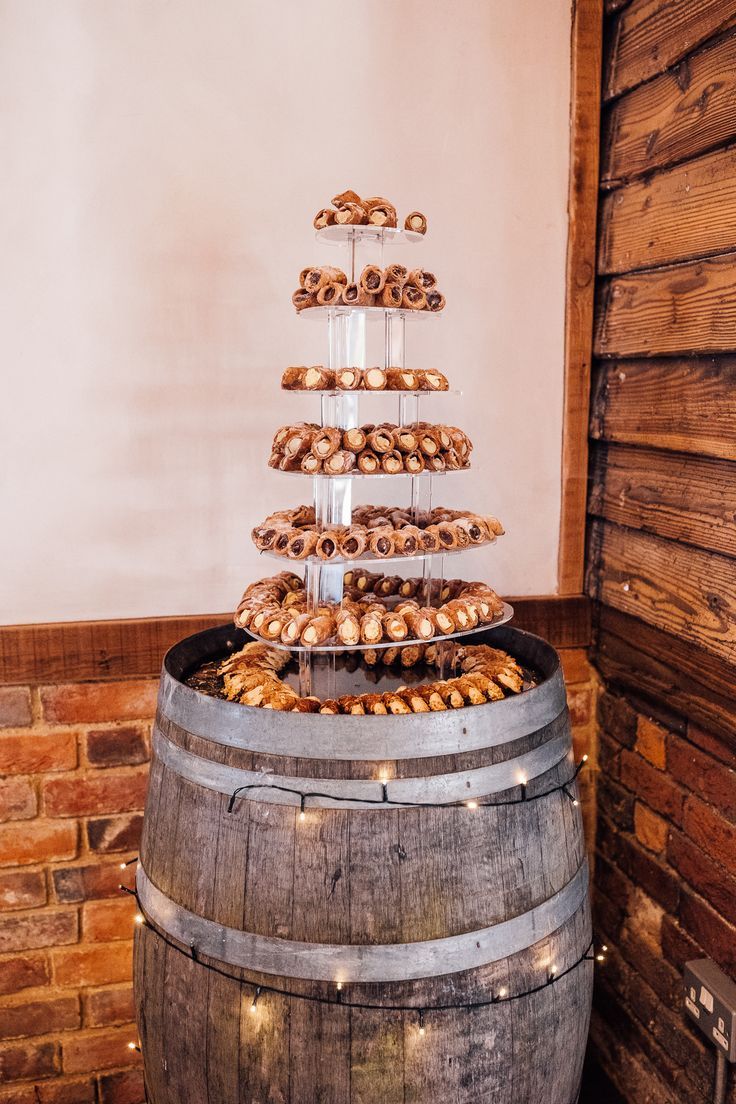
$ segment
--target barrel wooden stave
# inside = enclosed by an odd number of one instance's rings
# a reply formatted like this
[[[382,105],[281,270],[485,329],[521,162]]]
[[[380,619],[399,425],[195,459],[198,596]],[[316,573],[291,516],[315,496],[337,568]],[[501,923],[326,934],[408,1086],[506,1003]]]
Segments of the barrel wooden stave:
[[[561,793],[497,809],[308,810],[302,822],[295,807],[243,798],[227,813],[228,797],[188,782],[154,759],[141,855],[147,875],[171,900],[226,927],[308,943],[361,944],[404,943],[473,931],[532,909],[571,880],[584,858],[579,810]],[[222,967],[244,981],[219,976],[162,941],[148,924],[137,934],[135,982],[150,1104],[213,1104],[386,1102],[487,1101],[497,1104],[572,1104],[577,1095],[590,1006],[591,963],[586,962],[536,995],[482,1009],[426,1013],[426,1036],[419,1036],[416,1013],[358,1010],[264,992],[255,1015],[250,1012],[254,984],[262,983],[309,996],[335,997],[335,984]],[[536,986],[552,961],[562,971],[577,962],[591,941],[587,899],[565,925],[524,951],[478,968],[419,980],[346,986],[350,1000],[427,1006],[484,999],[504,986],[513,992]],[[374,779],[381,768],[393,777],[422,777],[500,763],[570,730],[566,713],[518,741],[449,755],[389,760],[332,760],[266,755],[210,741],[161,716],[158,723],[169,740],[197,754],[244,770],[268,767],[277,774],[308,778]],[[573,766],[570,756],[526,786],[529,798],[569,779]],[[493,802],[518,795],[518,790],[492,795]]]

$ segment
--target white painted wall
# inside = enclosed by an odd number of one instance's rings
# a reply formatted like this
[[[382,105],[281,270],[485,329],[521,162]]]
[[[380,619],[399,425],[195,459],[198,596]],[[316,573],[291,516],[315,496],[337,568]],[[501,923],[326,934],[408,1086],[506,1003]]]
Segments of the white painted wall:
[[[283,366],[324,360],[323,328],[294,315],[289,298],[301,266],[338,257],[313,241],[310,218],[337,191],[349,186],[427,212],[431,231],[411,257],[438,273],[449,304],[441,320],[418,326],[412,362],[442,367],[465,392],[462,408],[447,407],[476,441],[474,472],[456,477],[444,498],[499,513],[509,533],[488,556],[486,576],[503,593],[543,593],[555,590],[559,514],[569,83],[569,0],[456,0],[452,3],[376,0],[372,4],[268,3],[244,0],[1,0],[0,5],[0,329],[3,350],[0,577],[0,621],[5,623],[207,612],[232,609],[245,583],[264,571],[249,542],[249,528],[272,508],[302,501],[310,487],[265,468],[274,427],[313,411],[277,390]]]

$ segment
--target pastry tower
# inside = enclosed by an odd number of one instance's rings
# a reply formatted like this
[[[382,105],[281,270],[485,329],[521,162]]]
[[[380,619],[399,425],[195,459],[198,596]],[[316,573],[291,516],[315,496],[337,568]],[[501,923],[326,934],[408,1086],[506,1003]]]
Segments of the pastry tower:
[[[284,390],[310,392],[319,396],[319,422],[286,424],[275,434],[270,465],[296,475],[312,492],[310,504],[273,514],[253,530],[253,540],[264,556],[278,561],[278,574],[247,587],[234,621],[254,639],[223,668],[228,696],[247,704],[306,712],[345,713],[426,711],[481,703],[522,687],[516,674],[505,679],[468,656],[473,634],[508,621],[514,612],[486,584],[456,578],[460,553],[493,541],[504,531],[493,516],[436,506],[437,486],[445,488],[447,471],[469,468],[472,444],[460,428],[446,425],[440,415],[449,384],[441,371],[413,368],[407,361],[407,329],[422,324],[437,325],[445,302],[432,273],[409,262],[385,264],[384,248],[401,246],[409,256],[423,239],[428,223],[419,211],[408,214],[401,229],[393,205],[381,197],[364,200],[351,191],[334,198],[334,207],[320,211],[314,221],[317,243],[341,252],[342,269],[332,264],[303,270],[292,302],[301,317],[323,322],[327,332],[326,365],[287,368],[282,381]],[[402,483],[402,506],[365,506],[369,488],[391,476],[389,484]],[[395,694],[417,663],[433,668],[437,680],[410,693]],[[396,422],[375,423],[379,392],[394,405]],[[368,362],[369,332],[383,342],[382,363]],[[274,676],[265,686],[244,674],[250,663]],[[463,672],[474,673],[475,685],[454,686]],[[391,693],[360,693],[372,687],[365,675],[372,668],[373,690],[390,687]],[[293,672],[282,681],[276,676],[289,665]],[[301,564],[303,579],[290,569]]]

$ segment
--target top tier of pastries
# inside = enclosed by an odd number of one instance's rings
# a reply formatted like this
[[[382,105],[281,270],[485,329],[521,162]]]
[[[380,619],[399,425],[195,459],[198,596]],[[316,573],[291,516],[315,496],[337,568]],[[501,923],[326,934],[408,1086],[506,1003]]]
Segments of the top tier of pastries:
[[[315,216],[313,222],[315,229],[320,230],[333,225],[358,225],[392,229],[398,226],[397,209],[388,199],[379,196],[363,198],[352,190],[347,190],[333,197],[332,206],[321,209]],[[404,218],[404,228],[414,233],[424,235],[427,229],[427,219],[420,211],[411,211]]]

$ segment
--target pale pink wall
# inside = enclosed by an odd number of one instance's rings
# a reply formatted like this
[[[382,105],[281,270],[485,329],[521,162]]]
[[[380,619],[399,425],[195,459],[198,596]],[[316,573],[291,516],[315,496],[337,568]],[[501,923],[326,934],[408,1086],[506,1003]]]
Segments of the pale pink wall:
[[[199,612],[232,608],[245,582],[264,570],[250,547],[249,528],[272,508],[300,501],[310,489],[265,468],[273,429],[312,410],[281,396],[277,384],[284,365],[323,360],[322,328],[295,317],[289,299],[300,267],[337,257],[313,241],[310,217],[334,192],[347,186],[428,212],[431,233],[412,257],[438,273],[449,303],[443,320],[418,328],[412,361],[442,367],[465,391],[462,408],[448,407],[476,441],[475,472],[454,478],[449,498],[499,513],[509,529],[483,570],[507,594],[555,590],[559,511],[569,80],[569,0],[454,0],[453,4],[379,0],[366,4],[175,0],[4,0],[0,5],[0,91],[2,138],[0,269],[4,381],[1,420],[4,530],[0,552],[0,619],[3,623]]]

